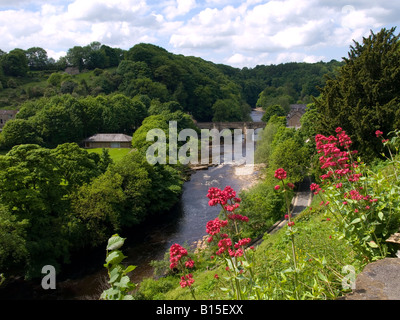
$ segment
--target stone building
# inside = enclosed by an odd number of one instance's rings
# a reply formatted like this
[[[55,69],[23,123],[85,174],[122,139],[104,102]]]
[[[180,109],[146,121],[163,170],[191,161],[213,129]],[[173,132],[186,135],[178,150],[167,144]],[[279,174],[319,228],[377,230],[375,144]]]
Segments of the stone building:
[[[287,127],[291,127],[298,128],[301,126],[300,120],[306,111],[306,104],[292,104],[294,105],[290,105],[291,109],[291,110],[287,116]]]
[[[5,124],[8,120],[15,119],[15,117],[18,112],[18,110],[0,110],[0,130],[3,129],[3,128]]]
[[[86,148],[131,148],[131,143],[132,137],[124,134],[97,134],[88,138],[83,141],[85,149]]]

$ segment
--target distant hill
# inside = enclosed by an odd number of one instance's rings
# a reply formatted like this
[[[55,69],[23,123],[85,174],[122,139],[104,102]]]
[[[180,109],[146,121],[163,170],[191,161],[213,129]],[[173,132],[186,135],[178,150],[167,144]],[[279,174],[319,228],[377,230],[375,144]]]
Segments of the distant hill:
[[[311,97],[320,95],[317,86],[324,86],[324,75],[333,73],[342,64],[334,60],[328,63],[321,62],[312,64],[304,63],[291,63],[240,69],[207,61],[197,57],[178,55],[169,52],[163,48],[150,44],[141,43],[128,50],[111,48],[95,42],[83,47],[72,47],[65,56],[56,61],[47,58],[47,54],[42,48],[32,48],[25,51],[16,49],[7,53],[0,51],[0,109],[17,109],[24,101],[62,94],[71,94],[76,97],[84,97],[122,93],[130,97],[146,95],[152,100],[156,99],[162,103],[173,101],[178,102],[184,111],[190,114],[198,121],[238,121],[247,119],[250,107],[260,106],[265,108],[272,104],[279,104],[285,107],[293,103],[311,103]],[[72,74],[68,70],[76,70]]]

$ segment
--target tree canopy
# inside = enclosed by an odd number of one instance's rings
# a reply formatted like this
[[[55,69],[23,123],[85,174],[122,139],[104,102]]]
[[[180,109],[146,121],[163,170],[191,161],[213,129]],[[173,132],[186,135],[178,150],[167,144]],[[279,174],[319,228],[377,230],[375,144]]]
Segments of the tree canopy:
[[[381,30],[378,34],[371,32],[369,37],[363,39],[362,43],[355,42],[345,60],[345,65],[341,68],[337,77],[329,79],[326,84],[321,90],[321,96],[314,102],[319,113],[317,131],[323,134],[331,134],[337,127],[341,127],[350,134],[356,148],[364,157],[372,158],[380,155],[380,141],[375,138],[375,130],[380,130],[387,133],[400,126],[400,95],[398,90],[400,83],[400,48],[399,35],[395,35],[395,28]]]

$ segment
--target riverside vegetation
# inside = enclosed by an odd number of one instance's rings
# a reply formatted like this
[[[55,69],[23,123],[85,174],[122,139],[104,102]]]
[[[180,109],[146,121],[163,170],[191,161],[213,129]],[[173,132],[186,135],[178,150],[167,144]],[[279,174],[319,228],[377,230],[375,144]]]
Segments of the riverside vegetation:
[[[287,194],[295,187],[288,179],[287,173],[282,167],[276,170],[273,177],[282,183],[273,187],[275,192],[283,194],[286,199],[286,227],[274,237],[265,233],[263,243],[257,247],[251,246],[251,238],[243,238],[244,225],[251,219],[238,213],[241,201],[234,190],[228,186],[223,190],[211,187],[207,195],[210,206],[220,205],[222,209],[221,215],[206,224],[206,244],[192,252],[178,244],[171,245],[168,276],[157,279],[145,279],[136,293],[136,299],[188,299],[188,293],[194,299],[247,299],[251,300],[290,299],[334,299],[349,291],[355,276],[368,263],[394,254],[396,250],[384,241],[400,227],[400,181],[398,177],[400,161],[397,156],[390,158],[378,168],[372,169],[353,157],[357,150],[350,150],[352,141],[342,128],[336,128],[337,136],[316,135],[316,140],[321,168],[327,172],[321,176],[321,185],[313,183],[310,188],[314,194],[320,196],[322,200],[318,205],[315,200],[313,205],[296,218],[292,218]],[[400,132],[394,132],[391,140],[382,139],[382,132],[377,130],[376,135],[389,150],[393,148],[398,151]],[[132,286],[131,282],[120,282],[112,292],[120,297],[119,290]],[[118,251],[111,263],[120,263],[124,257]],[[176,276],[180,277],[180,288],[176,286]],[[107,266],[110,261],[107,255]]]
[[[44,93],[26,101],[15,99],[15,90],[22,90],[24,74],[16,74],[7,66],[9,54],[24,61],[21,51],[11,52],[2,58],[4,104],[14,101],[20,110],[18,118],[7,122],[0,139],[5,155],[0,157],[0,263],[1,281],[15,275],[37,277],[43,264],[52,264],[59,270],[74,251],[104,244],[114,234],[107,245],[106,265],[110,278],[110,289],[103,292],[102,299],[314,299],[333,299],[346,292],[349,266],[357,273],[370,261],[392,255],[394,251],[384,240],[399,227],[398,133],[399,97],[397,90],[400,80],[399,37],[393,28],[363,39],[363,44],[355,43],[344,62],[312,65],[294,64],[240,70],[204,62],[200,59],[173,55],[158,47],[141,44],[111,60],[116,52],[94,45],[81,50],[71,50],[66,60],[82,70],[93,70],[73,77],[56,72],[46,80]],[[144,157],[147,148],[146,133],[155,127],[167,131],[169,121],[177,121],[178,129],[195,128],[193,120],[245,120],[250,106],[259,104],[268,110],[267,122],[256,150],[256,160],[266,165],[262,181],[251,189],[238,194],[228,186],[225,190],[211,189],[209,195],[210,205],[221,205],[221,214],[204,227],[208,235],[197,249],[178,243],[166,255],[166,260],[153,262],[157,277],[143,280],[138,287],[130,282],[129,275],[135,268],[124,266],[122,249],[124,228],[138,225],[149,217],[153,218],[169,210],[179,199],[184,179],[181,165],[149,165]],[[86,135],[108,131],[133,133],[133,150],[116,162],[105,149],[102,153],[84,151],[76,144]],[[314,199],[311,207],[292,220],[288,206],[299,183],[309,175],[313,180]],[[299,130],[286,128],[286,104],[299,101],[310,102]],[[118,68],[104,71],[94,69],[93,59],[83,59],[83,55],[110,57],[103,67]],[[265,232],[286,215],[288,225],[274,236]],[[328,75],[326,79],[299,70],[309,68]],[[251,249],[253,240],[261,238],[263,243]],[[65,122],[74,128],[66,130]],[[315,94],[315,84],[321,89]],[[300,78],[307,73],[311,78]]]
[[[221,215],[208,223],[205,229],[209,235],[202,246],[191,250],[178,244],[173,245],[164,262],[156,262],[157,267],[164,265],[164,277],[143,280],[132,298],[143,299],[334,299],[350,291],[356,275],[369,263],[395,254],[395,248],[385,241],[390,235],[398,230],[400,225],[400,183],[399,176],[400,160],[398,155],[400,132],[396,129],[395,104],[398,98],[393,98],[392,89],[380,87],[385,72],[378,72],[380,77],[366,79],[365,72],[378,65],[363,62],[372,56],[383,61],[378,66],[389,68],[385,61],[398,53],[399,41],[393,30],[383,30],[364,39],[363,46],[357,43],[336,79],[331,79],[314,105],[310,105],[298,131],[286,128],[277,114],[272,116],[263,132],[263,139],[258,149],[258,159],[263,159],[268,164],[264,181],[240,197],[228,186],[223,190],[212,188],[208,192],[209,206],[221,205]],[[341,84],[351,80],[347,79],[352,76],[352,83],[366,90],[375,87],[377,93],[368,104],[358,103],[357,108],[368,110],[370,105],[376,105],[377,110],[386,109],[386,114],[367,123],[363,122],[343,121],[344,114],[354,114],[354,108],[342,108],[340,117],[331,117],[330,126],[342,122],[344,128],[368,135],[368,140],[361,140],[359,135],[347,131],[338,125],[331,131],[317,132],[321,125],[327,121],[325,114],[321,114],[323,101],[331,101],[337,96],[342,97],[339,89],[329,91],[330,87],[340,88]],[[310,188],[314,196],[312,204],[296,218],[292,218],[289,204],[295,184],[307,175],[311,175],[314,181]],[[287,220],[286,227],[272,236],[265,232],[265,226],[260,231],[264,241],[257,247],[251,246],[251,240],[257,232],[252,228],[245,229],[253,218],[266,222],[265,215],[269,216],[270,224],[281,217]],[[281,205],[279,210],[263,210],[275,202],[269,197],[264,197],[266,189],[274,194]],[[263,206],[262,213],[255,209],[258,205]],[[363,90],[359,90],[360,102],[364,94]],[[381,129],[381,125],[389,129],[386,134]],[[374,50],[380,50],[380,56],[373,54]],[[357,92],[350,99],[357,101]],[[353,135],[357,137],[356,143],[351,139]],[[354,149],[354,145],[361,146],[360,150]],[[363,158],[369,159],[370,163],[363,162]],[[278,217],[271,217],[278,212]]]
[[[69,263],[71,254],[105,244],[110,235],[141,224],[145,220],[164,213],[178,202],[186,175],[181,165],[151,166],[145,161],[144,152],[149,144],[146,140],[146,133],[153,128],[168,128],[168,121],[177,121],[179,131],[186,128],[196,129],[193,121],[248,121],[250,108],[256,106],[259,93],[267,87],[275,88],[274,93],[264,97],[277,98],[286,95],[285,105],[299,100],[310,101],[315,91],[313,84],[324,84],[323,74],[333,72],[341,63],[296,64],[238,69],[205,61],[199,58],[174,55],[159,47],[148,44],[138,44],[128,50],[120,50],[94,42],[87,46],[70,48],[66,56],[55,61],[48,57],[45,50],[36,47],[26,50],[16,49],[7,53],[0,50],[0,108],[20,110],[15,119],[7,121],[0,135],[0,168],[0,273],[8,280],[16,276],[30,279],[41,275],[42,265],[51,264],[60,272],[63,265]],[[82,140],[96,133],[124,133],[133,135],[132,145],[136,149],[124,156],[122,151],[116,154],[111,150],[89,152],[78,147]],[[259,105],[277,103],[271,99],[264,99]],[[75,72],[63,72],[67,67]],[[260,218],[257,224],[264,225]]]

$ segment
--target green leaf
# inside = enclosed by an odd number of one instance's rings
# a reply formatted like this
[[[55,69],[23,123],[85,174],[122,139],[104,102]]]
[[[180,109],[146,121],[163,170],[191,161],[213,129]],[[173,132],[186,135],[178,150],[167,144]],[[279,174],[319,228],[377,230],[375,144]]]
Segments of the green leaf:
[[[118,267],[116,267],[112,269],[110,273],[110,278],[109,283],[113,283],[118,280],[118,279],[120,275],[120,271]]]
[[[124,270],[124,274],[127,274],[131,272],[136,269],[136,266],[131,265],[129,266]]]
[[[378,248],[378,246],[374,241],[370,241],[369,243],[368,241],[368,245],[372,248]]]
[[[383,221],[384,215],[381,211],[378,213],[378,218],[382,221]]]
[[[353,220],[350,224],[351,225],[361,222],[361,219],[359,218],[357,218]]]
[[[121,280],[118,285],[119,288],[125,288],[125,289],[129,288],[130,280],[131,279],[127,276],[125,276],[121,278]]]
[[[125,239],[126,238],[120,238],[118,234],[114,234],[108,241],[108,244],[106,249],[109,251],[116,250],[123,246]]]
[[[321,280],[325,282],[329,282],[329,281],[325,275],[324,275],[320,272],[318,272],[318,276]]]
[[[105,266],[108,267],[110,263],[111,264],[119,264],[125,257],[122,253],[121,251],[112,251],[106,258],[106,262]]]

